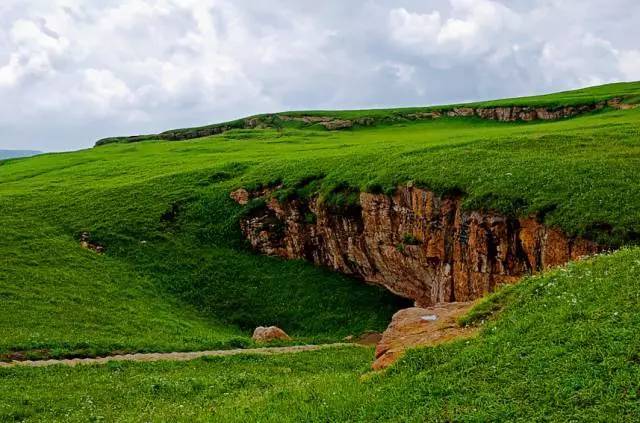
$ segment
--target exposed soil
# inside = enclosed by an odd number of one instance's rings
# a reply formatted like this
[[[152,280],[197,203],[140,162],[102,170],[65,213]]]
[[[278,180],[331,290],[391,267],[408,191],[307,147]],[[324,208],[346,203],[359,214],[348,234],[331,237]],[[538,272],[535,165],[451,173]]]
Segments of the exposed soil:
[[[426,308],[413,307],[401,310],[394,315],[390,324],[376,348],[376,359],[372,366],[374,370],[384,369],[399,359],[407,348],[431,346],[456,339],[471,337],[478,331],[478,327],[464,327],[458,324],[458,319],[470,311],[476,302],[454,302],[440,304]]]

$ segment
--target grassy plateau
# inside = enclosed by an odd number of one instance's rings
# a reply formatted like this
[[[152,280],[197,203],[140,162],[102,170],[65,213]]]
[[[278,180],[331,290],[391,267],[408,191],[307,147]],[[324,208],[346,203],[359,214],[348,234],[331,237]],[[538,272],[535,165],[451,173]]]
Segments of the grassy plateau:
[[[237,225],[243,210],[228,197],[233,188],[282,184],[280,195],[318,194],[324,201],[350,202],[357,191],[388,192],[407,181],[440,193],[464,192],[466,207],[517,215],[537,215],[547,224],[621,250],[533,277],[491,296],[466,318],[484,329],[476,339],[412,351],[386,374],[368,374],[373,350],[354,347],[271,357],[241,356],[176,363],[120,363],[98,366],[0,369],[0,421],[634,421],[640,413],[640,249],[633,247],[640,239],[640,108],[621,110],[608,108],[566,120],[504,123],[473,118],[453,118],[387,123],[332,132],[314,126],[230,130],[220,135],[181,141],[153,140],[111,143],[87,150],[0,161],[0,359],[91,356],[121,352],[182,351],[254,346],[249,334],[256,325],[276,324],[300,342],[332,342],[370,330],[382,331],[395,311],[409,304],[385,291],[304,263],[259,256],[249,250]],[[557,107],[620,98],[632,105],[640,97],[640,83],[625,83],[536,97],[482,103],[479,107],[510,105]],[[315,112],[345,117],[395,114],[394,110]],[[80,237],[85,232],[106,249],[102,255],[80,247]]]

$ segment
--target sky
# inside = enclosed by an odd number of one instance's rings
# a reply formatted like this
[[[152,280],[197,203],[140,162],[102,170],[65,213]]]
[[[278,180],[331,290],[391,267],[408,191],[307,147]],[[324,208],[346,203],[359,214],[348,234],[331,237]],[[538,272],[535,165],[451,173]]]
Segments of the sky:
[[[364,108],[442,104],[545,93],[610,82],[640,80],[640,0],[393,0],[323,0],[253,0],[0,0],[0,149],[29,149],[63,151],[90,147],[100,137],[158,132],[166,129],[209,124],[258,113],[291,110]]]

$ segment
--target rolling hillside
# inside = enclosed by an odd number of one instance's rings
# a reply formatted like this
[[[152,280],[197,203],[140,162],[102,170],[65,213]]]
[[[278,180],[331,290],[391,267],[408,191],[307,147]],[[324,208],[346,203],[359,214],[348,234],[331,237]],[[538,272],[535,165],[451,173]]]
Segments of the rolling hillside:
[[[277,196],[317,195],[325,203],[343,206],[356,202],[359,192],[389,193],[407,182],[442,195],[462,195],[464,209],[492,211],[510,216],[533,216],[545,225],[614,250],[640,242],[640,108],[634,108],[640,96],[640,83],[626,83],[537,97],[422,109],[330,112],[286,112],[285,116],[329,116],[336,119],[369,119],[337,131],[316,123],[268,117],[277,124],[227,129],[218,135],[194,138],[200,128],[170,131],[181,137],[156,135],[105,140],[93,149],[0,162],[0,359],[87,356],[126,351],[179,351],[252,346],[251,331],[257,325],[278,324],[299,342],[331,342],[385,328],[394,312],[410,303],[384,290],[310,264],[258,255],[248,247],[238,223],[247,211],[228,196],[237,187],[255,191],[269,186]],[[629,248],[548,273],[500,291],[468,318],[485,329],[476,339],[412,352],[387,373],[360,380],[373,358],[370,349],[353,349],[266,358],[242,357],[199,360],[190,363],[126,364],[71,369],[0,369],[0,384],[11,392],[0,400],[0,419],[85,420],[90,416],[114,420],[186,420],[214,418],[240,421],[261,416],[268,422],[286,414],[292,420],[512,420],[549,417],[562,420],[625,421],[638,413],[638,292],[638,249]],[[601,105],[560,120],[502,121],[445,113],[456,108],[551,108]],[[437,117],[406,118],[408,113],[439,113]],[[55,393],[45,388],[54,383],[61,389]],[[93,249],[80,246],[85,239]]]
[[[385,374],[370,374],[371,349],[349,348],[271,357],[249,356],[219,357],[179,363],[113,363],[106,366],[70,368],[65,367],[0,369],[0,378],[7,393],[0,398],[0,416],[15,420],[28,419],[86,421],[88,416],[112,421],[250,421],[285,422],[310,421],[590,421],[624,422],[635,421],[640,411],[639,309],[640,251],[636,248],[597,258],[530,279],[489,299],[483,310],[502,310],[500,317],[488,319],[479,338],[414,351]],[[486,319],[488,314],[478,314],[475,319]],[[54,393],[47,387],[53,384],[58,388]]]
[[[620,101],[621,105],[632,105],[640,102],[640,86],[635,82],[630,83],[618,83],[538,96],[515,98],[465,104],[425,107],[385,109],[329,111],[297,111],[258,115],[220,123],[199,127],[168,130],[159,134],[155,134],[105,138],[97,141],[96,146],[118,143],[127,143],[154,140],[185,140],[220,134],[230,130],[264,128],[282,130],[286,128],[300,129],[305,128],[319,129],[353,127],[381,126],[408,122],[423,119],[431,119],[434,114],[443,114],[455,112],[457,108],[473,108],[483,110],[499,107],[511,107],[542,108],[550,110],[560,110],[564,108],[577,109],[583,108],[587,110],[603,105],[611,101]],[[578,115],[580,110],[575,110]]]

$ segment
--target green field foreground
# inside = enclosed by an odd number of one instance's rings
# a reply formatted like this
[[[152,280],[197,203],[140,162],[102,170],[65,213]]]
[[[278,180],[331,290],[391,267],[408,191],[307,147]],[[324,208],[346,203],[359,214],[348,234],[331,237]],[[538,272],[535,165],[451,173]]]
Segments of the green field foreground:
[[[549,225],[621,250],[533,278],[500,292],[474,311],[468,320],[484,327],[478,339],[413,352],[384,375],[368,376],[373,351],[365,349],[332,350],[288,356],[215,358],[184,363],[121,363],[100,367],[0,368],[0,421],[79,421],[202,420],[243,421],[358,420],[425,421],[549,420],[632,421],[639,412],[640,249],[633,247],[640,239],[640,108],[625,110],[608,109],[557,122],[505,123],[469,118],[446,118],[336,131],[290,128],[229,131],[222,135],[180,142],[156,141],[111,144],[91,149],[0,162],[0,359],[91,356],[125,352],[193,351],[254,346],[249,336],[256,325],[279,325],[300,343],[334,342],[370,330],[383,331],[395,311],[409,304],[383,290],[299,261],[285,261],[258,255],[249,250],[237,226],[243,210],[228,197],[235,188],[282,185],[277,195],[319,195],[323,201],[353,201],[358,191],[389,192],[408,181],[441,194],[462,193],[465,207],[521,216],[534,214]],[[502,101],[518,104],[558,103],[623,96],[630,102],[637,101],[639,82],[538,98]],[[80,247],[80,237],[85,232],[106,249],[102,255]]]
[[[45,421],[346,421],[634,421],[640,413],[640,279],[640,249],[635,248],[592,259],[528,279],[489,298],[482,310],[503,309],[497,318],[484,317],[483,330],[478,338],[432,348],[415,350],[385,374],[369,375],[372,349],[350,348],[267,357],[243,356],[204,359],[179,363],[111,363],[105,366],[0,369],[0,379],[4,392],[0,400],[0,418],[10,421],[32,418]]]

